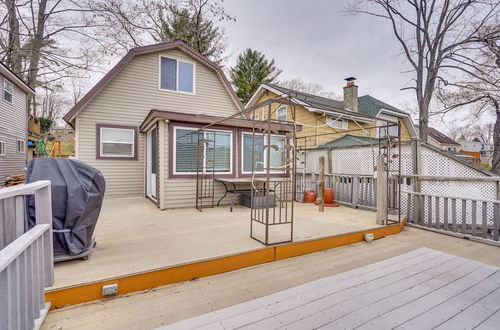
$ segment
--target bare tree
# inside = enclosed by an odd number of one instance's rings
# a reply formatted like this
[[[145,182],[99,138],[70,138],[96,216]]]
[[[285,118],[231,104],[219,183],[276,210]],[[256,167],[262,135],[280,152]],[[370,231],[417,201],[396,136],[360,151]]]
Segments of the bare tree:
[[[306,82],[299,78],[295,78],[288,80],[279,82],[280,86],[291,89],[310,94],[324,97],[332,99],[341,100],[342,98],[340,95],[335,93],[336,92],[326,90],[323,86],[317,83],[313,82]]]
[[[225,11],[222,0],[143,0],[139,1],[129,0],[85,0],[88,7],[93,8],[95,13],[95,18],[104,27],[101,32],[106,38],[114,39],[118,48],[126,49],[156,42],[178,39],[182,40],[192,47],[216,62],[221,62],[226,46],[226,40],[223,29],[215,25],[217,21],[236,20]]]
[[[471,71],[469,59],[474,58],[474,54],[483,46],[485,40],[490,41],[495,38],[499,26],[485,34],[479,34],[499,13],[499,2],[494,0],[363,0],[352,3],[349,12],[357,14],[367,14],[385,19],[388,21],[408,63],[411,68],[412,78],[414,85],[402,89],[414,89],[419,110],[419,129],[420,137],[423,141],[427,142],[427,131],[430,113],[430,105],[435,93],[437,81],[446,81],[448,74],[456,72],[468,73]]]
[[[463,61],[470,67],[465,73],[452,79],[442,81],[438,91],[438,96],[444,105],[440,113],[445,114],[456,109],[465,109],[471,114],[469,115],[476,123],[486,116],[495,115],[495,120],[494,125],[487,123],[483,125],[476,124],[471,126],[475,132],[474,137],[486,142],[492,135],[494,146],[493,164],[492,169],[495,173],[500,174],[500,33],[498,21],[489,26],[484,26],[479,35],[485,35],[489,36],[495,34],[497,38],[484,38],[478,52],[476,57],[469,57]],[[491,126],[493,126],[493,131],[491,134]]]
[[[43,87],[48,91],[53,90],[53,86],[70,77],[80,76],[85,71],[97,65],[102,57],[102,51],[104,44],[103,40],[94,34],[96,27],[91,8],[86,7],[78,0],[26,0],[22,1],[12,0],[6,0],[0,3],[0,14],[2,18],[0,22],[0,59],[4,62],[32,88]],[[33,102],[32,114],[36,116],[36,102]]]

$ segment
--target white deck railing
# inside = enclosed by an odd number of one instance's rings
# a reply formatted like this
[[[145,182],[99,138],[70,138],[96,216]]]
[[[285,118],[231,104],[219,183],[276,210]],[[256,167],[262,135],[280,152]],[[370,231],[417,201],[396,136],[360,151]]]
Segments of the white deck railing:
[[[0,227],[3,231],[0,236],[1,243],[0,258],[0,329],[38,329],[46,316],[50,305],[44,302],[44,289],[53,284],[53,256],[52,233],[52,211],[50,181],[39,181],[34,183],[6,188],[0,190]],[[34,195],[35,205],[36,225],[27,231],[25,195]]]

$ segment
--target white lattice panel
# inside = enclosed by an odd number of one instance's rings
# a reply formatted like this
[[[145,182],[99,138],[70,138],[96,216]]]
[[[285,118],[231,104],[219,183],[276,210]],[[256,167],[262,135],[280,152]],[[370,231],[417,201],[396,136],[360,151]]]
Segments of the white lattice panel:
[[[336,149],[332,150],[333,173],[357,174],[362,175],[373,175],[373,167],[376,161],[376,157],[378,154],[378,146],[374,146],[373,151],[371,147],[363,147],[344,149]]]
[[[425,176],[451,176],[468,177],[487,176],[481,172],[459,162],[451,158],[441,154],[425,146],[422,146],[421,153],[422,172],[421,174]]]
[[[422,181],[421,188],[422,193],[442,196],[475,199],[483,199],[492,200],[497,199],[496,182],[480,182],[458,181],[446,181]]]

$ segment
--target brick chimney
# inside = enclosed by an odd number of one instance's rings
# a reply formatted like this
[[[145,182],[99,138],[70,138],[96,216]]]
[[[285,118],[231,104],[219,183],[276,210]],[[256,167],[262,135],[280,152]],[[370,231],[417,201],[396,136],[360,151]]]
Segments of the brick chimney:
[[[344,108],[345,108],[354,112],[358,112],[358,87],[355,83],[356,78],[354,77],[344,78],[347,82],[347,86],[343,87],[344,97]]]

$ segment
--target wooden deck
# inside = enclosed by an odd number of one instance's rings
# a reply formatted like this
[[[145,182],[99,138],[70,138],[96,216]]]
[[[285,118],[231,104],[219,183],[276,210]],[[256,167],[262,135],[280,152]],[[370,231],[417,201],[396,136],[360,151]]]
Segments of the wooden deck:
[[[65,307],[50,312],[42,329],[151,329],[222,309],[276,293],[281,291],[400,255],[422,247],[426,247],[491,265],[500,268],[500,247],[493,246],[418,229],[405,227],[404,232],[368,243],[364,242],[319,252],[286,259],[189,281],[182,282],[120,296],[115,298],[98,300],[89,303]]]
[[[227,206],[205,210],[201,213],[193,208],[161,211],[145,198],[125,198],[123,199],[105,199],[99,220],[94,234],[97,244],[88,260],[74,260],[55,264],[55,284],[50,290],[76,286],[179,265],[262,249],[264,245],[249,237],[250,218],[250,210],[237,205],[232,213]],[[294,243],[325,237],[381,227],[375,223],[375,213],[346,207],[326,208],[324,213],[320,213],[316,205],[295,203]]]
[[[339,274],[311,282],[267,296],[166,326],[160,329],[235,329],[239,328],[258,329],[315,329],[319,328],[330,329],[435,329],[492,329],[497,328],[500,320],[500,268],[426,248],[421,248],[411,252]]]

